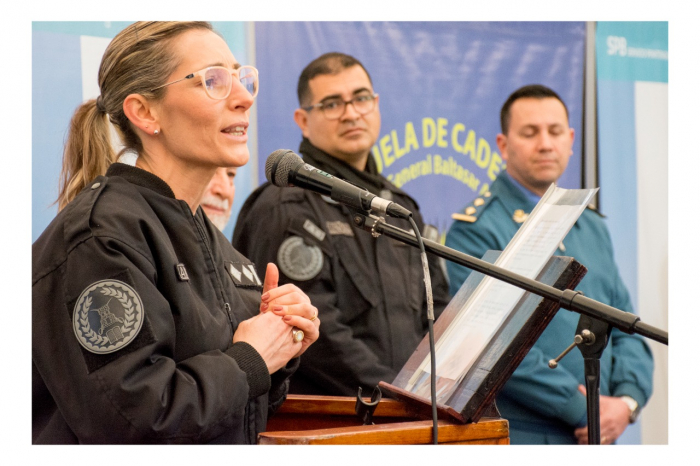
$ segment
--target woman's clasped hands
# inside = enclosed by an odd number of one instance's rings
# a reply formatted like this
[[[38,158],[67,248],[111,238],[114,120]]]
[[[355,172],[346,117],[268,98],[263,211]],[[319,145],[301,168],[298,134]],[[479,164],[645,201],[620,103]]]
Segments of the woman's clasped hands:
[[[275,264],[269,262],[267,266],[260,306],[260,314],[241,323],[234,335],[233,342],[243,341],[253,346],[264,359],[271,374],[286,365],[290,359],[298,357],[319,337],[320,322],[317,308],[311,304],[309,297],[295,285],[289,283],[278,287],[279,272]]]

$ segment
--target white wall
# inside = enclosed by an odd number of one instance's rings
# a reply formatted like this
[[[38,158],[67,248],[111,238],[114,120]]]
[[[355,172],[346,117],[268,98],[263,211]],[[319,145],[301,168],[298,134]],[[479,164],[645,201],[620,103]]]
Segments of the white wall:
[[[637,172],[638,292],[638,312],[643,322],[662,329],[668,329],[668,98],[668,83],[637,82],[635,86],[636,120]],[[668,347],[654,342],[650,342],[655,361],[654,382],[654,393],[643,412],[641,427],[643,444],[668,444]]]

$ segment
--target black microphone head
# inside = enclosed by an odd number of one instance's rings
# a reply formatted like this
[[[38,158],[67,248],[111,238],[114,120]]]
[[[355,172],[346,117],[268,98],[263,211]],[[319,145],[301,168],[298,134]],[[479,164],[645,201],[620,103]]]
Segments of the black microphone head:
[[[267,180],[278,187],[285,187],[289,186],[289,175],[292,169],[296,168],[299,163],[303,163],[301,158],[297,154],[290,150],[284,149],[279,149],[270,154],[266,162],[265,172]]]

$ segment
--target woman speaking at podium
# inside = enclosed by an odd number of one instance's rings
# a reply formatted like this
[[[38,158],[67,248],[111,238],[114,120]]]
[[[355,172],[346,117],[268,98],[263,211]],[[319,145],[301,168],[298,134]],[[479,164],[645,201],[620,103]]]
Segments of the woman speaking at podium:
[[[32,308],[33,406],[33,443],[254,443],[270,414],[285,400],[289,377],[298,365],[298,358],[318,337],[317,310],[302,291],[291,285],[277,287],[278,269],[270,263],[261,281],[253,264],[236,251],[199,208],[199,200],[218,166],[242,166],[248,161],[247,136],[249,112],[258,90],[257,69],[239,65],[223,39],[205,22],[141,22],[130,25],[111,41],[102,59],[98,79],[101,95],[81,105],[73,115],[65,149],[58,215],[33,246]],[[117,127],[125,149],[139,154],[135,166],[116,163],[109,120]]]

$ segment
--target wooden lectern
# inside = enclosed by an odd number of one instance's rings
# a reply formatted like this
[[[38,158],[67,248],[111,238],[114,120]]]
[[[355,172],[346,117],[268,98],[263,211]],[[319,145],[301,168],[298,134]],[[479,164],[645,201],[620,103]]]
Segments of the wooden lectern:
[[[383,399],[378,404],[373,417],[374,425],[362,425],[354,410],[356,400],[351,397],[343,397],[300,395],[289,395],[286,401],[268,423],[268,430],[258,435],[258,444],[307,445],[311,444],[332,445],[395,445],[432,444],[432,420],[426,420],[415,411],[411,405],[397,400]],[[440,420],[438,426],[438,437],[441,444],[508,444],[508,421],[498,418],[482,418],[479,423],[463,424],[449,420]]]
[[[432,444],[432,425],[430,400],[404,389],[406,381],[420,373],[419,362],[424,360],[429,350],[426,336],[392,383],[379,382],[382,392],[400,400],[381,399],[374,412],[373,425],[364,425],[355,413],[355,398],[349,397],[291,395],[268,423],[268,430],[258,435],[259,444]],[[474,362],[465,366],[466,376],[454,382],[445,403],[438,403],[438,442],[448,444],[509,444],[507,420],[501,419],[495,404],[496,396],[559,309],[559,303],[526,292],[486,345]],[[571,258],[556,256],[551,258],[536,280],[562,290],[566,288],[574,289],[586,272],[586,268]],[[461,310],[463,304],[484,277],[474,271],[447,307],[434,327],[437,340]],[[483,259],[494,263],[498,253],[490,250]]]

